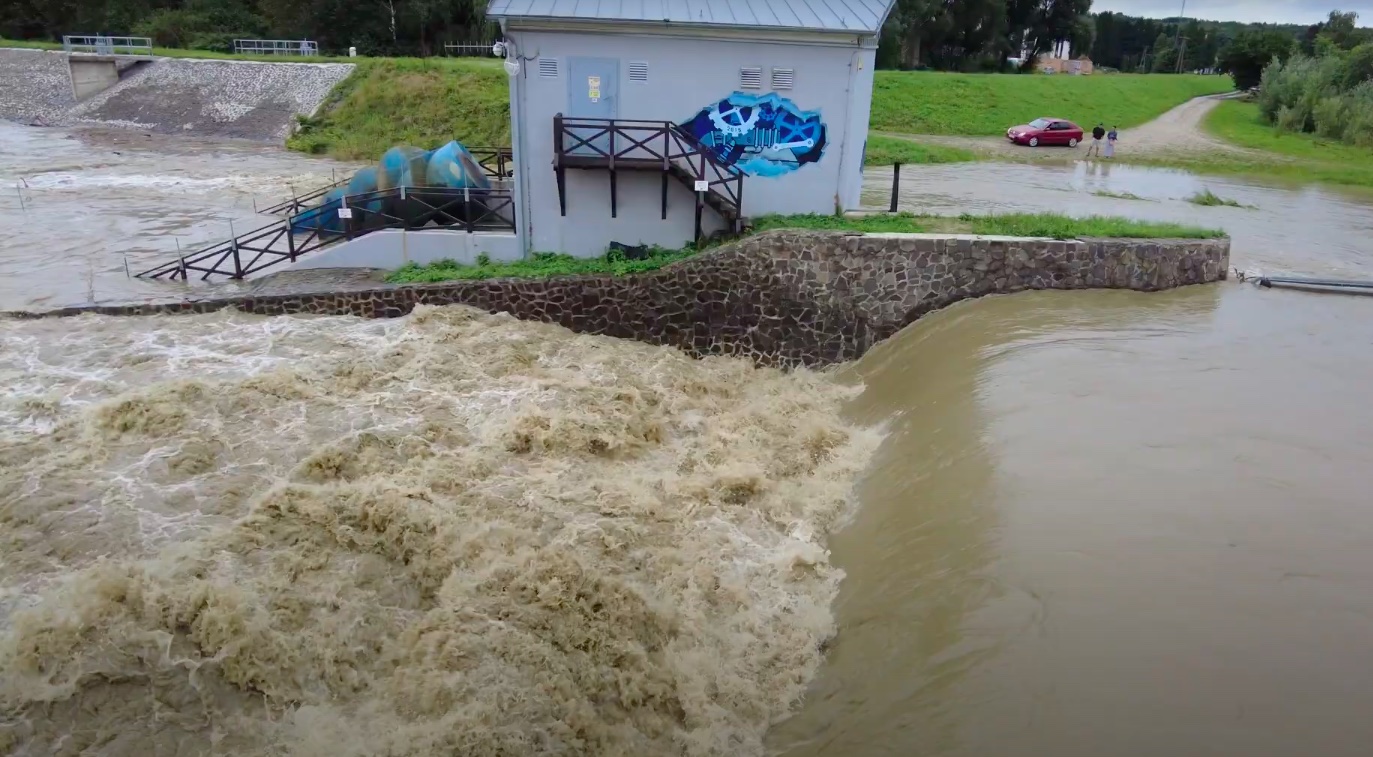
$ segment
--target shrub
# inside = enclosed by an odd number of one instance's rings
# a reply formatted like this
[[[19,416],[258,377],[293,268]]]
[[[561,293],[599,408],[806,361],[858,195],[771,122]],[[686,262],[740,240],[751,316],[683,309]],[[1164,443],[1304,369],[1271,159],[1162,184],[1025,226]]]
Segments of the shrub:
[[[1279,110],[1276,125],[1279,130],[1286,132],[1299,133],[1303,131],[1308,119],[1307,113],[1299,105],[1293,106],[1282,106]]]
[[[1373,43],[1365,43],[1352,49],[1347,56],[1344,63],[1344,70],[1341,85],[1342,90],[1351,90],[1363,83],[1373,79]]]
[[[193,38],[202,32],[208,25],[208,20],[202,15],[183,9],[169,9],[156,12],[135,26],[133,31],[137,35],[151,38],[156,46],[181,48],[189,46]]]
[[[1347,103],[1345,98],[1340,96],[1330,96],[1320,100],[1314,109],[1313,115],[1315,123],[1316,133],[1323,137],[1338,140],[1343,139],[1347,121]]]
[[[1348,96],[1345,112],[1345,123],[1342,132],[1342,139],[1346,142],[1363,147],[1373,148],[1373,87],[1369,87],[1369,96],[1360,96],[1356,93]]]

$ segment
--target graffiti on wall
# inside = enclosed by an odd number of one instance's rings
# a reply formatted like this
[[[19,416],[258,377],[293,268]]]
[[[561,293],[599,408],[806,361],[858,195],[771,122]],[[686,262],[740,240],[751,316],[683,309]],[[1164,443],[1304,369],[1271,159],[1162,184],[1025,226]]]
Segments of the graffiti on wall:
[[[681,126],[699,142],[710,149],[719,160],[750,175],[772,177],[785,175],[805,164],[820,161],[826,142],[826,129],[818,111],[801,111],[793,102],[774,93],[759,95],[735,92],[728,97],[703,109]]]

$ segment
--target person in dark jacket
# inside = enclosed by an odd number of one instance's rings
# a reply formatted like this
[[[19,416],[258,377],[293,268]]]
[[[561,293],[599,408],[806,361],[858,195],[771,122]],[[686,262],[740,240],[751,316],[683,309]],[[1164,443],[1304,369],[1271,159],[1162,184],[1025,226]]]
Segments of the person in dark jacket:
[[[1099,123],[1092,131],[1092,142],[1087,152],[1087,157],[1091,157],[1094,154],[1100,158],[1101,153],[1102,141],[1106,134],[1103,124]]]

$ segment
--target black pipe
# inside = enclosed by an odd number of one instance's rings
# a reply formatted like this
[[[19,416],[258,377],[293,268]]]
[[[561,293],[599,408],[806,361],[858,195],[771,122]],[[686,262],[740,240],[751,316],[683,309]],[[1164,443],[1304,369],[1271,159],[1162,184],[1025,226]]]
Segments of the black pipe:
[[[901,163],[898,162],[893,164],[893,174],[891,195],[889,212],[896,213],[898,209],[899,186]]]

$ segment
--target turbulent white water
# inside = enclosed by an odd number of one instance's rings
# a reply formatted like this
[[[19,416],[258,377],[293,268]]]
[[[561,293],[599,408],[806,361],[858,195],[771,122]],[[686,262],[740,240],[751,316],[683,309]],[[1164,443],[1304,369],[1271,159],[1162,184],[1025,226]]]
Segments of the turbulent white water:
[[[290,754],[295,755],[758,754],[765,729],[799,699],[835,627],[830,608],[839,580],[821,540],[851,508],[852,483],[879,435],[841,422],[838,407],[856,391],[819,374],[765,371],[731,359],[692,360],[670,349],[587,336],[460,308],[442,308],[391,321],[217,316],[0,322],[0,629],[0,751],[24,754]]]

